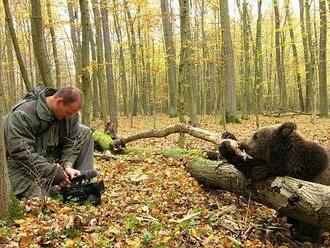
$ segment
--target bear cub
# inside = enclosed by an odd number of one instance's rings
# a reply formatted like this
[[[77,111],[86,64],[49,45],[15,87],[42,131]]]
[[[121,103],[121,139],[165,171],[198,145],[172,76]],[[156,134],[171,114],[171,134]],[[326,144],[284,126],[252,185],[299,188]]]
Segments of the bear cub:
[[[220,143],[218,158],[223,157],[231,164],[232,164],[247,177],[255,181],[278,176],[288,176],[308,181],[316,182],[321,184],[330,185],[330,180],[329,151],[317,143],[306,140],[296,132],[297,127],[295,123],[291,122],[285,122],[285,123],[260,129],[253,134],[251,138],[238,142],[238,148],[251,156],[240,156],[231,144],[231,139],[237,140],[234,135],[228,132],[224,132],[222,136],[224,140]],[[321,233],[321,228],[287,217],[292,226],[291,229],[293,238],[302,241],[319,241]],[[209,159],[216,158],[213,152],[208,155]]]
[[[220,154],[225,158],[246,176],[256,181],[271,177],[282,176],[289,176],[304,180],[316,182],[329,185],[330,178],[323,178],[322,174],[328,166],[329,160],[329,151],[317,143],[306,140],[296,132],[296,124],[292,122],[286,122],[280,125],[265,127],[255,132],[252,137],[244,140],[238,143],[239,149],[246,152],[251,158],[242,157],[237,155],[229,140],[224,140],[219,147]],[[228,132],[224,132],[223,138],[228,138],[236,140],[234,136]]]

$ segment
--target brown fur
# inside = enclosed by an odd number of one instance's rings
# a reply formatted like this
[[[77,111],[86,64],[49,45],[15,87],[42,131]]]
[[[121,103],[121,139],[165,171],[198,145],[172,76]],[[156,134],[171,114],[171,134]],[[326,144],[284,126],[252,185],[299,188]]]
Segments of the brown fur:
[[[245,140],[239,143],[239,148],[253,157],[249,160],[245,160],[237,156],[229,144],[229,142],[222,142],[219,148],[221,154],[239,170],[249,177],[255,180],[259,180],[276,176],[289,176],[309,181],[318,182],[324,184],[330,184],[330,178],[326,179],[323,173],[330,174],[329,163],[329,151],[320,145],[316,143],[306,140],[296,132],[296,124],[292,122],[287,122],[277,126],[265,127],[255,132],[252,137]]]

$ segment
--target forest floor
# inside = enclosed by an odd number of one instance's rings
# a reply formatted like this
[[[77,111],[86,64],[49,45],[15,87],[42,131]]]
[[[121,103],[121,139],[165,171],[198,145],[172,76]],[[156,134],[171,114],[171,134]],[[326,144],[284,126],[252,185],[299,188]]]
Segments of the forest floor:
[[[165,247],[301,247],[301,244],[292,240],[284,217],[278,217],[275,211],[264,206],[226,191],[205,188],[187,173],[184,166],[184,159],[175,160],[155,151],[118,156],[112,160],[96,159],[96,166],[101,172],[106,188],[101,205],[95,207],[90,205],[80,206],[73,204],[66,204],[48,198],[44,209],[42,200],[30,199],[23,201],[24,215],[13,223],[0,222],[0,247]],[[289,116],[287,117],[260,117],[260,127],[286,121],[295,121],[298,125],[298,131],[307,139],[326,145],[330,145],[330,119],[317,119],[317,125],[309,124],[310,116]],[[120,117],[119,136],[127,136],[153,128],[155,122],[157,130],[179,122],[177,118],[170,119],[164,115],[154,117],[135,117],[131,128],[129,119]],[[175,146],[179,135],[175,134],[161,139],[146,139],[129,143],[127,147],[156,147],[161,149]],[[255,117],[238,124],[228,124],[226,128],[240,138],[248,137],[255,129]],[[218,117],[200,117],[201,128],[222,132]],[[212,144],[187,136],[186,148],[213,148]],[[103,130],[103,125],[98,121],[93,121],[93,128]],[[330,246],[329,234],[325,233],[324,246]]]

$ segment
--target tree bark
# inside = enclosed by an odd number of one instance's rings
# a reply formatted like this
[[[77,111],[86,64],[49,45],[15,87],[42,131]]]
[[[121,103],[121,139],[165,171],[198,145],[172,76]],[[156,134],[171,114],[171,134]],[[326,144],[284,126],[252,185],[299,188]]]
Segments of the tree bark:
[[[41,8],[40,0],[30,0],[31,8],[31,29],[33,45],[35,57],[36,58],[40,74],[44,85],[51,87],[54,87],[50,66],[46,50],[46,44],[44,39],[43,24]]]
[[[98,0],[93,0],[92,2],[93,8],[95,29],[96,35],[97,60],[97,70],[98,82],[100,98],[101,110],[101,117],[105,124],[106,123],[108,119],[107,96],[107,86],[105,80],[104,56],[103,49],[103,44],[102,27],[104,21],[103,19],[101,23],[100,8],[100,4]],[[104,40],[104,44],[106,45],[106,43]]]
[[[286,106],[286,98],[285,91],[284,86],[285,88],[282,62],[281,55],[280,34],[281,34],[280,27],[280,20],[279,11],[278,0],[274,0],[274,5],[275,25],[275,40],[276,60],[276,64],[277,80],[279,88],[279,101],[281,108],[285,108]]]
[[[4,116],[4,108],[3,110],[5,96],[1,85],[0,90],[0,143],[0,219],[7,219],[10,217],[9,210],[11,202],[11,191],[9,179],[5,154],[4,138],[3,127],[3,122],[2,120]],[[0,84],[3,84],[2,80],[1,82],[0,80]]]
[[[89,62],[89,20],[88,5],[87,0],[79,0],[80,6],[81,15],[82,35],[81,59],[81,63],[82,67],[81,66],[82,84],[82,91],[85,97],[85,102],[82,111],[82,123],[88,126],[89,126],[90,121],[91,101],[91,94],[90,75],[88,70]]]
[[[290,5],[290,0],[286,0],[285,3],[286,12],[288,27],[289,25],[289,31],[291,42],[292,51],[294,59],[294,66],[295,76],[297,83],[297,89],[299,96],[299,103],[300,109],[303,113],[305,110],[304,101],[303,97],[302,84],[301,75],[299,67],[299,60],[296,43],[291,16],[289,5]]]
[[[124,51],[122,43],[122,35],[121,28],[119,24],[117,6],[117,4],[115,0],[113,0],[113,4],[114,8],[113,13],[113,17],[115,30],[119,47],[119,71],[122,84],[122,89],[124,114],[128,117],[129,113],[128,102],[128,84],[126,74],[125,62],[124,57]]]
[[[312,69],[310,63],[310,56],[308,47],[306,31],[305,22],[305,13],[304,0],[299,0],[300,14],[300,22],[302,39],[303,43],[303,47],[305,64],[305,68],[306,88],[306,96],[305,103],[306,101],[305,108],[306,112],[310,112],[311,110],[311,99],[312,89],[311,89],[313,78]]]
[[[179,0],[180,10],[180,27],[181,47],[180,56],[179,73],[178,86],[179,100],[178,107],[179,121],[184,124],[185,120],[184,118],[185,112],[185,100],[184,96],[186,91],[186,84],[189,84],[188,80],[189,80],[188,76],[190,68],[189,63],[189,47],[188,42],[189,38],[187,36],[187,27],[186,22],[189,17],[189,0]],[[183,133],[180,133],[179,142],[179,147],[183,148],[185,139]]]
[[[319,101],[320,99],[319,105],[319,109],[320,115],[324,116],[328,116],[328,110],[327,87],[327,15],[326,0],[319,0],[320,23],[320,28],[319,57]]]
[[[263,77],[263,66],[262,45],[261,39],[262,29],[262,13],[261,8],[262,4],[262,0],[258,0],[258,10],[257,27],[256,36],[255,57],[255,77],[254,88],[255,100],[254,98],[255,103],[257,124],[257,128],[259,128],[259,114],[261,106],[260,102],[262,95],[262,91],[263,85],[262,87]]]
[[[14,58],[13,53],[14,53],[13,48],[10,31],[9,28],[8,24],[5,25],[6,39],[6,61],[5,65],[7,80],[7,86],[5,91],[3,92],[8,92],[8,98],[9,102],[8,106],[12,106],[16,102],[16,98],[17,94],[15,92],[15,86],[17,81],[16,79],[14,62]]]
[[[106,7],[102,7],[101,11],[102,17],[103,36],[104,42],[105,54],[106,70],[107,82],[108,102],[110,118],[110,123],[114,124],[115,131],[117,130],[118,124],[117,102],[117,99],[115,89],[113,73],[111,43],[109,32],[108,10]]]
[[[129,47],[130,57],[132,69],[132,74],[131,97],[131,124],[132,126],[133,116],[137,116],[138,108],[138,82],[137,51],[136,40],[135,36],[133,18],[132,18],[130,10],[127,3],[127,0],[123,0],[124,6],[126,12],[127,20],[127,32]]]
[[[47,12],[49,24],[49,26],[51,37],[52,46],[53,56],[55,66],[56,78],[56,86],[57,88],[61,87],[61,80],[60,65],[58,57],[56,38],[52,15],[51,5],[50,0],[47,0],[46,4],[47,6]]]
[[[244,0],[242,6],[242,11],[243,33],[243,44],[244,64],[243,62],[244,68],[244,85],[243,94],[244,100],[243,104],[246,105],[246,109],[247,113],[245,114],[249,115],[251,112],[251,88],[252,82],[250,64],[251,59],[250,58],[250,35],[251,35],[249,31],[250,29],[248,25],[249,25],[247,20],[248,10],[248,3]]]
[[[193,52],[193,46],[191,33],[190,26],[190,7],[189,0],[179,0],[180,10],[180,31],[182,42],[181,40],[181,44],[185,48],[181,50],[181,54],[183,59],[182,61],[180,57],[180,65],[182,69],[180,75],[182,82],[182,87],[184,88],[183,92],[186,110],[189,111],[190,121],[194,126],[198,126],[197,113],[196,98],[195,93],[197,90],[196,84],[193,73],[194,69],[194,66],[192,62]],[[181,63],[184,63],[183,68]]]
[[[195,159],[188,162],[186,166],[187,171],[196,179],[202,183],[214,187],[226,190],[249,197],[254,200],[274,209],[285,215],[289,216],[304,222],[330,229],[330,187],[289,177],[279,177],[251,183],[252,182],[242,175],[234,166],[223,161],[212,161],[204,159]]]
[[[77,85],[81,88],[81,74],[80,76],[81,70],[81,45],[77,29],[76,28],[76,24],[77,26],[76,20],[78,15],[75,7],[73,1],[69,0],[67,0],[67,4],[68,12],[70,20],[70,31],[72,43],[72,49],[74,61],[75,69],[75,80]]]
[[[232,40],[231,35],[230,22],[228,4],[228,0],[220,0],[220,13],[221,27],[223,30],[223,39],[225,67],[226,95],[226,113],[230,116],[236,116],[236,105],[235,84],[235,78],[234,61],[234,57]]]
[[[310,2],[309,0],[305,0],[305,10],[306,16],[305,14],[306,22],[305,21],[306,28],[306,32],[307,40],[308,50],[310,57],[310,63],[311,77],[311,81],[309,86],[310,94],[310,98],[312,122],[315,121],[316,111],[316,106],[315,99],[316,101],[315,82],[315,67],[316,63],[315,54],[315,44],[313,38],[312,26],[311,22],[310,11]]]
[[[2,98],[3,96],[3,102],[0,108],[3,108],[3,113],[7,112],[7,102],[3,95],[4,89],[4,85],[3,68],[3,55],[1,51],[0,53],[0,93]],[[0,31],[0,47],[4,46],[3,45],[2,34]]]
[[[97,63],[96,46],[94,40],[93,30],[92,27],[91,22],[89,22],[90,27],[89,32],[89,36],[91,55],[92,57],[91,62],[93,70],[92,71],[92,89],[93,87],[92,107],[93,117],[100,117],[100,98],[98,81],[97,68]]]
[[[177,92],[176,77],[176,57],[174,44],[173,39],[173,28],[171,18],[171,12],[169,6],[168,0],[160,0],[162,19],[164,39],[166,52],[166,56],[167,76],[169,96],[168,103],[170,116],[174,116],[177,111],[177,100],[176,96]]]
[[[8,25],[10,33],[10,34],[14,48],[19,65],[22,77],[24,81],[27,91],[31,91],[33,87],[29,79],[27,72],[22,56],[18,43],[18,40],[15,31],[13,21],[8,2],[8,0],[3,0],[4,8],[6,16],[6,21]]]

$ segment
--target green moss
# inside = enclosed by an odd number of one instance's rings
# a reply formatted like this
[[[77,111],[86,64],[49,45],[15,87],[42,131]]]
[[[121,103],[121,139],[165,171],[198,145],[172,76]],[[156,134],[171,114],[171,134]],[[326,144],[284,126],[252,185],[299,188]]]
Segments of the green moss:
[[[130,147],[132,148],[127,148],[124,150],[124,154],[127,155],[132,155],[144,153],[151,153],[156,151],[156,149],[155,148],[145,147]]]
[[[10,211],[10,218],[13,219],[21,219],[23,217],[24,213],[24,208],[20,201],[13,195],[12,195],[11,199],[11,203],[9,211]]]
[[[170,158],[177,159],[181,158],[186,152],[184,151],[186,150],[178,147],[174,147],[172,148],[168,148],[161,150],[161,154],[165,156]]]
[[[174,147],[172,148],[168,148],[161,150],[161,154],[169,158],[178,159],[179,159],[183,156],[195,157],[199,157],[203,156],[202,153],[202,151],[197,149],[183,149],[178,147]]]
[[[217,161],[213,161],[202,157],[195,157],[189,161],[189,164],[198,164],[196,165],[202,164],[206,166],[204,167],[208,167],[218,165],[218,162]]]
[[[97,130],[93,132],[92,136],[95,142],[97,142],[101,147],[103,151],[106,150],[111,150],[112,148],[112,140],[109,134],[105,133],[101,131],[97,131]]]

